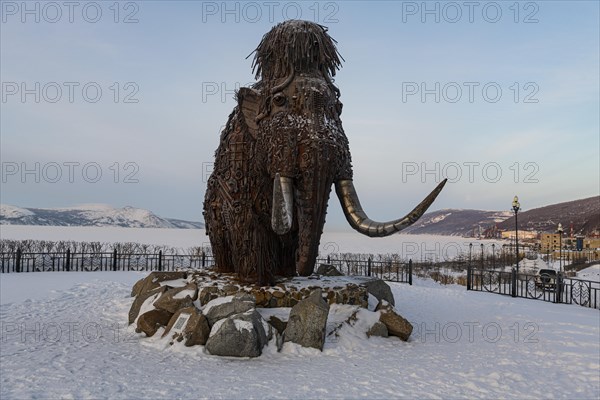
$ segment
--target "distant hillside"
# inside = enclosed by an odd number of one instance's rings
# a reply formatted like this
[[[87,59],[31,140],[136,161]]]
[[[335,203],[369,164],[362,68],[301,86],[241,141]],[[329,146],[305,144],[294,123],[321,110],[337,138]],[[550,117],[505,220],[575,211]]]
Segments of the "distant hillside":
[[[566,233],[569,233],[571,224],[573,225],[573,233],[587,235],[600,232],[600,196],[594,196],[589,198],[561,203],[537,208],[519,213],[518,218],[519,229],[528,230],[534,230],[544,232],[553,232],[556,230],[558,223],[561,223]],[[509,230],[514,230],[514,217],[512,214],[508,219],[498,225],[498,229]]]
[[[466,209],[446,209],[424,214],[414,225],[402,231],[402,233],[411,234],[429,234],[459,236],[470,236],[492,226],[510,217],[511,213],[508,211],[487,211]]]
[[[510,211],[488,211],[464,209],[445,209],[424,214],[414,225],[401,232],[408,234],[426,234],[460,236],[474,236],[483,231],[496,225],[499,230],[514,230],[514,214]],[[587,235],[600,232],[600,196],[556,204],[525,211],[519,213],[519,229],[546,232],[554,232],[559,222],[563,225],[565,233],[570,233],[571,222],[573,226],[573,233]]]
[[[23,208],[1,204],[0,209],[0,224],[7,225],[37,225],[60,226],[112,226],[146,228],[174,228],[187,229],[204,228],[204,223],[188,221],[176,219],[162,218],[147,210],[131,207],[116,208],[106,205],[90,204],[67,208]]]

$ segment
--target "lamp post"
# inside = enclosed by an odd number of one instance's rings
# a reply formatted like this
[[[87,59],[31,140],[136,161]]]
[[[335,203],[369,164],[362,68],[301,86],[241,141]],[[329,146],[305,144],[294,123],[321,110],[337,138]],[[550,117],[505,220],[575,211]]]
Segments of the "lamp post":
[[[473,246],[471,242],[469,245],[469,265],[471,265],[472,247]]]
[[[494,270],[495,268],[495,245],[496,244],[492,243],[492,266]]]
[[[481,250],[481,269],[484,269],[484,247],[483,243],[480,244]]]
[[[562,238],[563,228],[561,223],[559,223],[557,228],[557,232],[559,235],[559,272],[563,273],[562,272]]]
[[[518,213],[520,210],[520,204],[518,200],[518,198],[515,194],[512,204],[512,208],[515,214],[515,234],[516,256],[516,271],[518,275],[519,269],[519,259],[518,238]]]

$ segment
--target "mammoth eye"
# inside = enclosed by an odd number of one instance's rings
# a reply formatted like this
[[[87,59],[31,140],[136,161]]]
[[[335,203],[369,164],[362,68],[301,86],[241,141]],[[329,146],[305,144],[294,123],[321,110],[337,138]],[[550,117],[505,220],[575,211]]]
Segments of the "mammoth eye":
[[[282,93],[278,93],[274,95],[273,99],[273,103],[277,106],[281,107],[282,106],[286,103],[286,97]]]

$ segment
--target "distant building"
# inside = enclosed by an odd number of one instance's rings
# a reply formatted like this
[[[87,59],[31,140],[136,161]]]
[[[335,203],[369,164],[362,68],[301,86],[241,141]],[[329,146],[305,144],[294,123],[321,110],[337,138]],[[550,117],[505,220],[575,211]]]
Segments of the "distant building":
[[[600,238],[587,238],[579,237],[575,238],[563,237],[561,242],[559,233],[542,233],[540,240],[540,251],[552,256],[553,259],[558,259],[561,253],[563,257],[567,262],[573,262],[577,260],[583,260],[592,261],[600,259]],[[562,243],[562,251],[558,248]]]
[[[600,250],[600,238],[583,238],[583,250]]]
[[[538,232],[536,231],[525,231],[519,230],[518,233],[518,239],[521,240],[534,240],[538,238]],[[515,231],[505,231],[501,232],[501,238],[504,239],[513,239],[514,241],[515,235]]]
[[[560,234],[556,233],[541,233],[540,244],[542,251],[547,251],[559,249],[560,243]],[[562,241],[566,243],[565,239]]]

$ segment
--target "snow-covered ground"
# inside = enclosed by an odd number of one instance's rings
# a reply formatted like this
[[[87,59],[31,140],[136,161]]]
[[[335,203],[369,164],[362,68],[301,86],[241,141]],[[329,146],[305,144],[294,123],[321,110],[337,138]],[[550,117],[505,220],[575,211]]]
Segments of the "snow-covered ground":
[[[129,295],[133,283],[146,274],[130,272],[68,273],[0,274],[0,398],[324,398],[545,398],[598,399],[600,395],[600,314],[598,310],[468,291],[461,286],[441,286],[430,280],[415,279],[415,285],[391,284],[399,311],[416,327],[410,341],[405,343],[396,338],[358,338],[347,332],[336,341],[327,341],[323,352],[286,345],[280,354],[272,343],[258,359],[229,359],[206,355],[201,346],[189,349],[177,346],[161,349],[126,328],[127,314],[132,301]]]
[[[469,254],[469,244],[473,243],[473,255],[480,256],[480,245],[484,244],[484,251],[491,254],[493,242],[498,253],[503,242],[496,240],[481,240],[457,237],[436,235],[407,235],[401,234],[383,238],[370,238],[353,231],[347,232],[326,232],[322,235],[320,245],[320,254],[325,255],[333,253],[358,253],[379,254],[394,253],[418,261],[425,260],[442,261],[454,258],[458,253]],[[133,242],[156,245],[165,245],[185,250],[195,246],[210,246],[209,240],[204,229],[171,229],[149,228],[93,227],[35,226],[0,225],[0,235],[2,239],[13,239],[22,240],[26,239],[59,241],[63,240],[109,242]]]
[[[577,272],[577,278],[598,282],[600,282],[600,264],[596,264]]]

